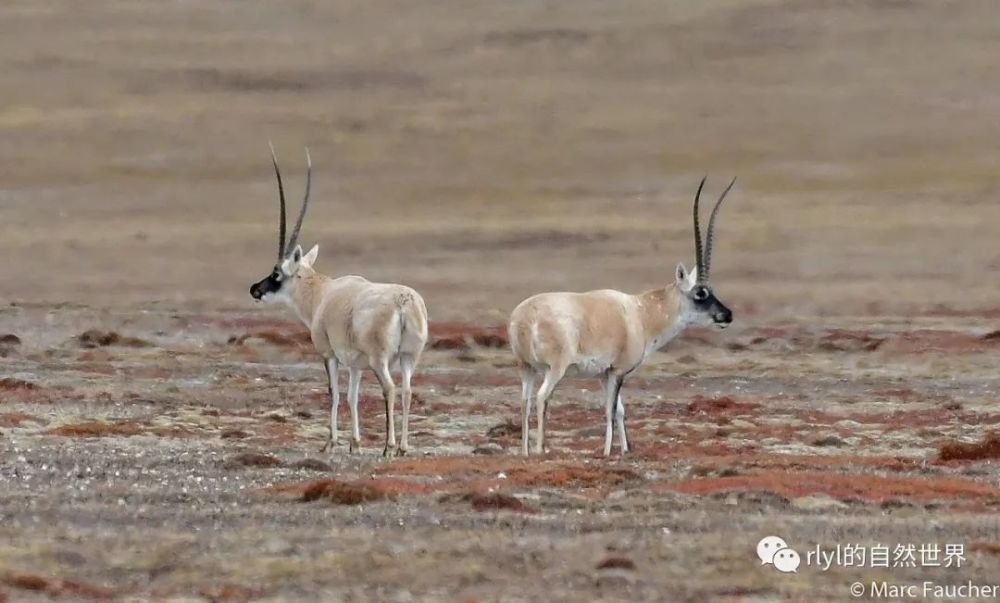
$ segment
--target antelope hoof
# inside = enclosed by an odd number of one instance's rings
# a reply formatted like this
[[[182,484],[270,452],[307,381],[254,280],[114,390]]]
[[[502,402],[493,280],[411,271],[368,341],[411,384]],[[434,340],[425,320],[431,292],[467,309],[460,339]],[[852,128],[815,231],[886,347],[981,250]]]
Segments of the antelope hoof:
[[[400,447],[396,449],[395,455],[398,457],[402,457],[406,455],[407,453],[407,448],[405,447],[400,446]]]
[[[383,450],[382,456],[385,458],[390,458],[394,453],[397,447],[394,445],[387,444]]]

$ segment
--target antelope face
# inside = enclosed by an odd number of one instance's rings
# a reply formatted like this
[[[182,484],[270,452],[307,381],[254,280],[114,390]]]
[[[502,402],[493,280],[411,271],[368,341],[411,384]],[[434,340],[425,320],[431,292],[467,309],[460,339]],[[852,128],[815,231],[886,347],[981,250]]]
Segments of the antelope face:
[[[254,284],[250,287],[250,294],[257,302],[272,302],[276,300],[282,288],[289,280],[289,276],[283,272],[280,266],[275,266],[271,273],[267,276]]]
[[[731,310],[716,297],[709,286],[698,284],[688,294],[694,311],[703,324],[713,325],[719,328],[725,328],[731,324],[733,319]]]
[[[698,271],[696,267],[689,272],[680,263],[677,268],[677,287],[684,293],[686,311],[690,313],[689,323],[724,328],[732,324],[732,311],[717,298],[709,285],[698,278]]]
[[[303,250],[297,243],[302,224],[308,205],[311,186],[311,158],[306,148],[307,174],[305,194],[300,212],[289,241],[286,245],[286,206],[283,183],[277,159],[272,145],[271,150],[272,160],[278,187],[280,212],[279,217],[278,262],[268,276],[250,286],[250,293],[254,300],[262,302],[271,302],[287,298],[299,277],[300,269],[311,266],[319,252],[315,245],[308,254],[303,255]]]
[[[274,302],[290,294],[303,268],[310,268],[318,255],[318,246],[314,245],[308,254],[303,255],[301,246],[296,245],[291,256],[275,266],[269,275],[250,286],[250,294],[256,301],[265,302]]]

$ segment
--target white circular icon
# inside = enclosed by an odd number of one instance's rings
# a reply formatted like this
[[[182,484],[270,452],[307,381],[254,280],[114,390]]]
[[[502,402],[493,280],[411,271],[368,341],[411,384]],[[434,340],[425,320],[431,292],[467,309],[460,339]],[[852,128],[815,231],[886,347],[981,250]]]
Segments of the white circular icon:
[[[775,568],[779,571],[785,573],[796,573],[801,562],[799,554],[795,551],[786,547],[777,551],[773,557],[773,563]]]
[[[771,564],[775,553],[782,549],[787,549],[788,545],[783,539],[777,536],[767,536],[759,541],[756,550],[762,565]]]

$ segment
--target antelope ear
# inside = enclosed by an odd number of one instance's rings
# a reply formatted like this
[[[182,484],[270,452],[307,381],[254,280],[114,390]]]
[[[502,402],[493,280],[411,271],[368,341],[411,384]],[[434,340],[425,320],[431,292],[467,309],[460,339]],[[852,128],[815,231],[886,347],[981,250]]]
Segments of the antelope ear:
[[[696,265],[688,274],[687,277],[687,284],[686,286],[687,290],[691,290],[696,285],[698,278],[698,269]]]
[[[318,244],[313,246],[310,250],[302,259],[301,264],[307,267],[312,267],[318,256]]]
[[[675,277],[678,285],[682,285],[685,283],[687,276],[687,271],[683,263],[679,262],[676,268],[676,273]]]
[[[303,255],[303,251],[301,245],[297,245],[293,251],[292,256],[292,260],[294,264],[298,264],[301,262]]]
[[[697,267],[693,268],[689,273],[683,264],[684,263],[678,263],[676,271],[676,281],[678,286],[684,291],[689,291],[695,284],[697,280]]]

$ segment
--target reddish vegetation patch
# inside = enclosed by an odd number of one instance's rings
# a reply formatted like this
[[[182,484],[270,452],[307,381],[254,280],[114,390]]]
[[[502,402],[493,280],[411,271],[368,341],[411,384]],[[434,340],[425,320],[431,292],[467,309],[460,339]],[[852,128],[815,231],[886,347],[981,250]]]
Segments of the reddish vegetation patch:
[[[603,462],[558,461],[531,459],[501,455],[475,456],[455,456],[433,457],[409,460],[378,468],[376,472],[400,475],[413,475],[475,479],[480,478],[490,478],[490,483],[520,486],[572,487],[582,488],[620,485],[627,482],[642,480],[641,476],[626,468],[610,466]]]
[[[102,587],[90,584],[74,581],[62,581],[59,587],[58,591],[60,595],[70,595],[74,597],[96,600],[110,600],[116,597],[114,592]]]
[[[37,384],[23,380],[14,378],[4,378],[0,380],[0,390],[5,391],[30,391],[37,390],[40,388]]]
[[[688,412],[692,414],[702,413],[709,414],[734,414],[750,412],[760,408],[760,404],[754,403],[743,403],[737,402],[732,396],[725,396],[714,398],[698,395],[693,400],[687,407]]]
[[[614,569],[635,570],[636,567],[634,562],[630,559],[618,556],[613,556],[605,559],[596,566],[597,569]]]
[[[491,326],[483,326],[472,323],[452,322],[436,322],[429,325],[429,347],[433,349],[466,349],[474,345],[484,347],[501,348],[508,346],[508,340],[506,327],[501,325]]]
[[[603,463],[584,464],[568,463],[541,463],[512,468],[508,472],[507,483],[526,486],[569,487],[579,488],[605,486],[616,486],[628,482],[639,481],[643,478],[635,472],[625,468],[611,467]]]
[[[997,345],[1000,340],[989,337],[980,337],[966,333],[943,330],[921,329],[903,333],[887,339],[880,349],[887,352],[906,353],[919,353],[931,351],[958,352],[967,352],[980,351]]]
[[[35,423],[44,424],[45,420],[39,418],[25,413],[16,412],[14,413],[0,413],[0,427],[18,427],[25,421],[31,421]]]
[[[941,445],[939,449],[939,458],[943,461],[951,461],[956,460],[960,461],[992,459],[1000,459],[1000,433],[990,433],[982,441],[975,443],[949,442]]]
[[[506,510],[521,513],[535,514],[538,510],[522,501],[514,496],[497,492],[484,493],[476,492],[461,495],[457,498],[461,500],[470,502],[474,510],[482,512],[498,512],[502,510]]]
[[[103,331],[96,329],[91,329],[79,335],[75,339],[76,343],[83,348],[91,348],[113,346],[140,348],[153,346],[150,342],[135,337],[125,336],[113,331]]]
[[[49,580],[41,576],[30,574],[9,574],[4,577],[5,583],[12,587],[27,590],[31,590],[40,591],[48,589],[50,584]]]
[[[980,541],[971,543],[968,547],[970,551],[983,553],[989,555],[1000,556],[1000,542],[993,542]]]
[[[243,330],[247,331],[270,330],[285,332],[303,328],[301,324],[293,321],[278,318],[257,316],[224,317],[212,316],[195,316],[190,319],[190,323],[199,323],[216,327],[222,330]]]
[[[109,423],[93,420],[67,424],[51,429],[46,434],[50,435],[72,437],[95,437],[118,436],[131,436],[141,434],[143,430],[135,421],[124,421]]]
[[[885,339],[873,336],[870,332],[862,331],[838,329],[832,329],[825,336],[821,337],[817,345],[818,350],[831,351],[872,351],[879,348]]]
[[[344,505],[354,505],[387,499],[396,498],[395,494],[383,489],[372,483],[359,481],[355,482],[348,482],[332,479],[316,481],[304,489],[301,499],[304,503],[321,499]]]
[[[165,437],[184,437],[192,435],[189,431],[181,428],[155,427],[145,425],[133,420],[125,420],[110,422],[93,420],[76,423],[68,423],[46,431],[46,435],[70,437],[111,437],[115,436],[124,437],[147,434]]]
[[[265,330],[247,333],[239,336],[233,336],[229,338],[228,343],[234,345],[244,345],[248,339],[259,339],[276,346],[285,347],[291,347],[308,346],[312,343],[310,334],[300,329],[290,330],[289,334],[283,334],[279,332],[270,330]]]
[[[527,463],[524,459],[505,456],[441,456],[410,459],[388,465],[384,465],[376,469],[376,473],[389,473],[397,475],[443,476],[460,474],[465,475],[489,474],[493,475]]]
[[[310,501],[322,498],[327,498],[339,504],[358,504],[365,501],[365,497],[375,497],[370,500],[395,499],[401,496],[409,496],[427,494],[435,490],[431,486],[394,478],[374,478],[365,480],[347,481],[334,479],[312,480],[279,484],[263,489],[264,492],[281,495],[304,501]]]
[[[744,475],[684,480],[664,485],[665,489],[693,495],[707,495],[735,491],[766,491],[790,498],[796,498],[810,494],[823,493],[839,499],[858,499],[870,502],[881,502],[897,499],[906,499],[915,501],[958,500],[969,498],[1000,500],[1000,488],[968,480],[949,478],[923,478],[887,477],[874,475],[784,471],[775,470]]]
[[[700,465],[716,469],[786,469],[790,470],[809,469],[828,470],[858,468],[876,469],[899,472],[918,469],[922,463],[920,459],[882,456],[820,455],[804,455],[773,453],[744,453],[698,459]],[[695,455],[686,454],[682,456],[687,458]]]
[[[236,455],[227,460],[223,466],[230,469],[244,467],[279,467],[284,465],[283,461],[271,455],[257,452],[245,452]]]

